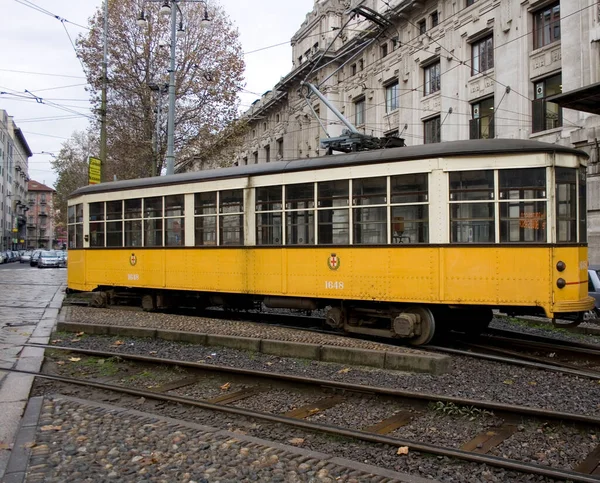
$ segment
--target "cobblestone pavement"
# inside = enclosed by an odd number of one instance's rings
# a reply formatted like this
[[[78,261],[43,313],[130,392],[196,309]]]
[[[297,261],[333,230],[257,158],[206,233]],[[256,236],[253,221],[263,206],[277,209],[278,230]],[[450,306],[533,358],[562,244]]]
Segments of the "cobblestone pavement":
[[[27,342],[47,343],[49,334],[54,326],[62,301],[66,277],[66,269],[38,269],[27,264],[12,263],[0,266],[0,477],[3,475],[11,453],[10,449],[28,398],[33,376],[2,372],[1,368],[16,368],[21,370],[38,371],[41,365],[43,356],[43,349],[22,346]]]
[[[302,449],[210,427],[103,404],[90,402],[64,396],[31,399],[32,412],[41,409],[38,424],[27,418],[31,431],[19,441],[20,447],[31,452],[26,483],[91,482],[117,481],[122,482],[172,482],[191,483],[211,482],[230,483],[244,481],[271,482],[355,483],[362,482],[392,482],[425,483],[434,480],[411,476],[321,453]]]

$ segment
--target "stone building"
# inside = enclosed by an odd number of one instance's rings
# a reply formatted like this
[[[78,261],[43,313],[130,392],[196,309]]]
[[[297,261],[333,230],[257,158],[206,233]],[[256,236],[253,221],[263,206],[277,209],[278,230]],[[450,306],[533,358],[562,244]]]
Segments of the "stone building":
[[[28,209],[27,216],[27,244],[28,248],[45,248],[50,249],[54,248],[55,231],[54,224],[54,204],[53,199],[55,190],[37,181],[31,180],[28,184]]]
[[[600,0],[315,0],[314,7],[291,40],[293,51],[293,69],[244,114],[251,128],[238,152],[236,161],[240,165],[319,156],[326,154],[320,144],[320,138],[340,136],[345,127],[329,108],[314,95],[306,97],[301,82],[316,84],[326,99],[363,133],[379,137],[402,137],[407,145],[477,138],[512,138],[531,139],[581,148],[591,155],[591,165],[588,171],[588,210],[590,262],[600,264],[600,170],[598,166],[598,139],[600,135],[600,115],[564,108],[548,99],[558,94],[592,86],[600,81]]]
[[[28,209],[26,204],[28,175],[28,163],[32,153],[20,128],[17,127],[12,118],[6,111],[0,109],[0,230],[1,234],[0,243],[0,250],[15,249],[24,249],[26,245],[25,239],[26,235],[26,213]]]

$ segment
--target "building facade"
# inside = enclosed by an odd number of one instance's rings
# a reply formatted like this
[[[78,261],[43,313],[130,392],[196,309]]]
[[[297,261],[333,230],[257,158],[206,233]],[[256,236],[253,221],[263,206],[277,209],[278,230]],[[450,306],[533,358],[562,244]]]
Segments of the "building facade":
[[[303,81],[316,85],[331,105],[344,115],[360,132],[378,137],[401,137],[409,145],[466,139],[493,138],[530,139],[580,148],[589,153],[591,161],[588,171],[588,236],[591,263],[600,263],[600,169],[598,151],[600,132],[600,116],[561,107],[547,98],[600,82],[600,0],[369,0],[345,2],[338,0],[315,0],[314,6],[291,41],[293,49],[293,68],[274,88],[263,95],[243,116],[252,126],[235,158],[238,165],[320,156],[325,155],[319,139],[340,136],[346,127],[325,103],[314,95],[307,96]]]
[[[51,249],[55,247],[54,206],[54,196],[55,190],[37,181],[31,180],[28,184],[28,193],[27,204],[29,209],[27,213],[27,235],[26,239],[28,248],[42,248]]]
[[[0,242],[0,250],[12,249],[16,250],[26,248],[26,215],[28,208],[26,201],[27,197],[28,165],[32,153],[23,134],[6,111],[0,109],[0,231],[1,235]]]

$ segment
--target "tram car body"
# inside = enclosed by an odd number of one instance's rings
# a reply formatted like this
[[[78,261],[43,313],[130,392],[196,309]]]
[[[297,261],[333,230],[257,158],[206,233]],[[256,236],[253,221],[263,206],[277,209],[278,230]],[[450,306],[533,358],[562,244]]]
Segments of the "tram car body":
[[[70,196],[68,210],[69,259],[68,282],[69,291],[100,291],[110,294],[125,290],[141,296],[145,309],[182,305],[201,307],[217,305],[243,310],[261,304],[271,307],[309,310],[326,308],[328,324],[352,332],[401,337],[416,345],[428,343],[436,331],[452,328],[479,331],[491,321],[493,308],[516,314],[540,314],[551,318],[578,317],[595,306],[587,291],[586,198],[586,153],[569,148],[534,141],[497,139],[450,142],[221,169],[99,184],[78,189]]]

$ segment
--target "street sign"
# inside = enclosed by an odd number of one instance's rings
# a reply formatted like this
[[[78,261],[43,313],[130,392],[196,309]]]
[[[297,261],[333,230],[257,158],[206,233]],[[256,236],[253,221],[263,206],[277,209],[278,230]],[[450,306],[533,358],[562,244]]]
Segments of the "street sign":
[[[12,231],[13,233],[17,233],[18,231],[18,229],[17,228],[13,228]]]
[[[89,161],[89,172],[88,170],[89,184],[91,185],[95,184],[99,184],[101,181],[102,163],[101,159],[94,157],[89,156]]]

